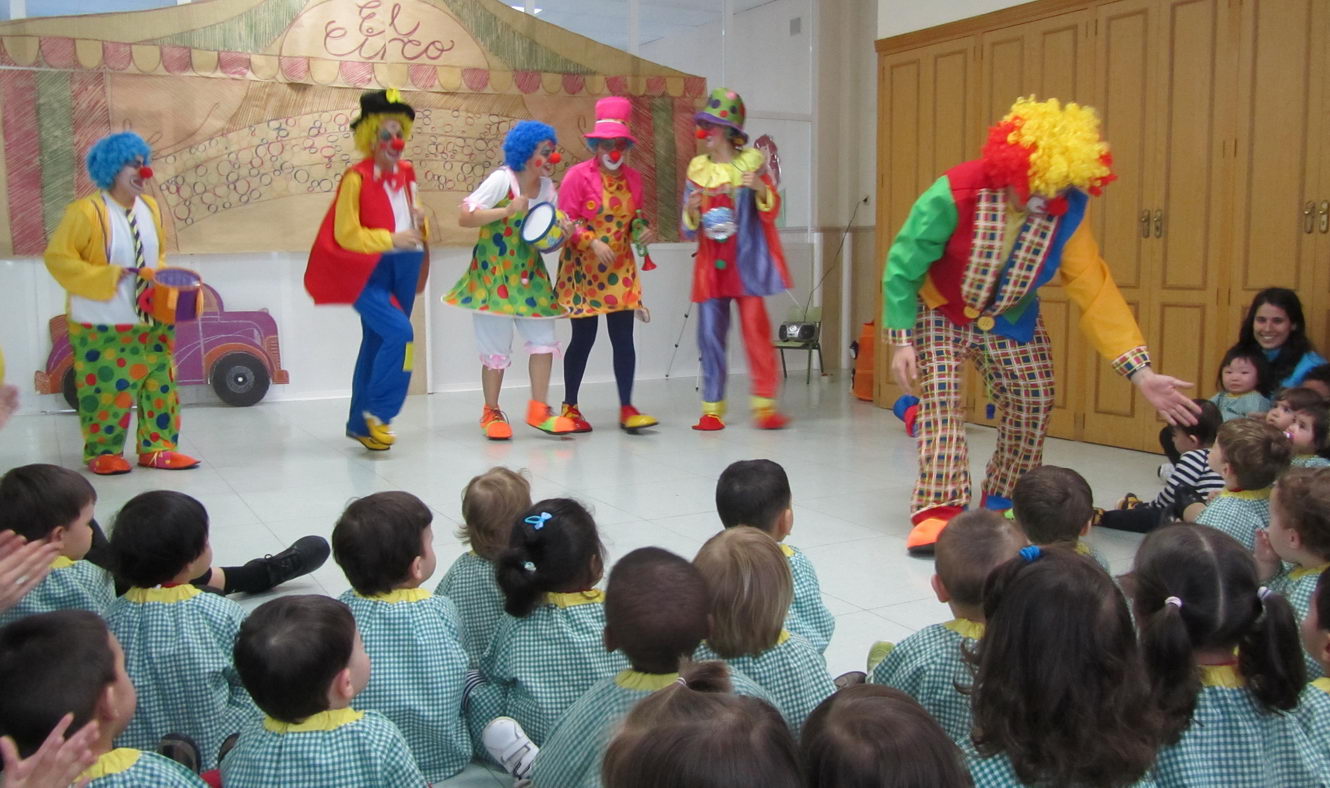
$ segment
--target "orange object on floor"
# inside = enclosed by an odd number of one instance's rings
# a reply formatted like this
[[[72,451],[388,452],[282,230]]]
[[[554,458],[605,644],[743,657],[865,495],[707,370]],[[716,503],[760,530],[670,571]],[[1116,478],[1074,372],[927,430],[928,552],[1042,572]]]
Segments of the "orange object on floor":
[[[108,454],[104,454],[94,457],[88,464],[90,471],[98,475],[116,475],[128,473],[132,470],[130,465],[122,455]]]
[[[877,331],[875,321],[862,324],[858,342],[858,349],[857,356],[854,362],[854,374],[853,393],[858,399],[866,401],[873,401],[875,362],[875,350]]]
[[[480,422],[482,430],[487,438],[491,440],[509,440],[512,436],[512,430],[505,415],[499,408],[486,405],[483,410]]]
[[[194,458],[175,451],[166,450],[138,454],[138,464],[142,467],[169,470],[182,470],[195,468],[200,465],[200,461]]]

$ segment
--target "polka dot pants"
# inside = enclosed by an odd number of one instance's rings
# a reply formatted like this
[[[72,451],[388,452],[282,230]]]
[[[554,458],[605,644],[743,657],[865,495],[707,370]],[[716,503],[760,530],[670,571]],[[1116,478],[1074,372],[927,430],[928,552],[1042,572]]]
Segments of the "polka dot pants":
[[[69,329],[81,429],[84,436],[84,461],[103,454],[121,454],[124,448],[133,405],[139,408],[135,453],[174,450],[178,442],[180,419],[173,360],[174,328],[170,326],[122,325],[94,325],[70,323]]]

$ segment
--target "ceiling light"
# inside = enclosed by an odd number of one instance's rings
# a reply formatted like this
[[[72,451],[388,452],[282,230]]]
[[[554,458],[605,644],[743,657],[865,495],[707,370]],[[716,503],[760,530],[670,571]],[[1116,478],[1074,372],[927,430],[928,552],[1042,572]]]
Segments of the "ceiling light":
[[[526,9],[525,5],[511,4],[510,3],[510,7],[518,11],[525,13]],[[544,9],[536,7],[537,8],[533,8],[531,13],[534,15],[539,15]]]

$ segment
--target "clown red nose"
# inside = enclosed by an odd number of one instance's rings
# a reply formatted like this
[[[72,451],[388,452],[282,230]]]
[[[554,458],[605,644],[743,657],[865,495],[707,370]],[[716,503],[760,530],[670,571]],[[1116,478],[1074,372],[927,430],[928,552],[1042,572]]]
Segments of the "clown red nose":
[[[697,139],[702,140],[706,139],[708,135],[708,130],[698,127],[695,131],[695,135]]]
[[[547,161],[551,164],[556,164],[560,163],[561,159],[561,154],[556,151],[551,153]]]
[[[615,163],[619,162],[622,158],[622,154],[618,149],[612,150],[609,154],[609,159]]]
[[[153,176],[153,170],[148,166],[141,166],[138,171],[139,176],[143,179],[151,179]]]
[[[399,137],[393,139],[390,144],[391,149],[398,152],[402,151],[406,144],[404,139]]]

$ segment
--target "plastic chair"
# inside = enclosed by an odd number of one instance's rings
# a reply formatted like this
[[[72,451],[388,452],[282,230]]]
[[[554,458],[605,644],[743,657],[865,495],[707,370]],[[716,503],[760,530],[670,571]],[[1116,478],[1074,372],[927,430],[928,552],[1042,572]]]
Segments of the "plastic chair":
[[[803,307],[793,306],[778,330],[778,337],[773,343],[773,347],[780,349],[783,375],[788,378],[784,352],[788,350],[803,350],[808,352],[808,361],[806,371],[806,384],[811,383],[812,356],[814,351],[817,351],[819,371],[824,370],[820,340],[821,318],[821,307],[810,307],[805,311]],[[804,323],[812,326],[812,336],[807,338],[783,338],[793,334],[787,327]]]

